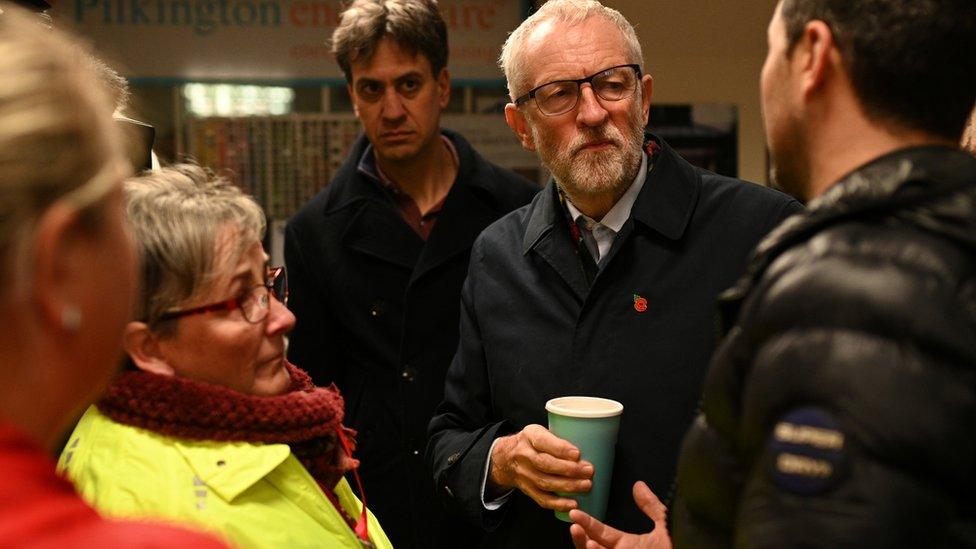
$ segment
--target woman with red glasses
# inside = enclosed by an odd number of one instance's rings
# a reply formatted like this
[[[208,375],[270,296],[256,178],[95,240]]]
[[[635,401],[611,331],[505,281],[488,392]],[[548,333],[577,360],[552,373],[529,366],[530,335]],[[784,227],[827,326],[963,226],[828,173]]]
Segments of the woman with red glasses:
[[[389,542],[375,519],[355,496],[343,476],[359,465],[351,456],[351,433],[342,426],[343,400],[334,388],[315,388],[306,373],[285,361],[286,334],[296,321],[286,307],[287,287],[285,267],[270,267],[261,243],[266,221],[258,205],[235,187],[195,166],[182,165],[126,182],[127,219],[143,261],[138,320],[128,323],[123,340],[130,364],[112,383],[103,398],[84,415],[70,438],[59,465],[74,480],[84,498],[108,515],[130,517],[159,517],[190,523],[219,534],[234,545],[248,547],[389,547]]]

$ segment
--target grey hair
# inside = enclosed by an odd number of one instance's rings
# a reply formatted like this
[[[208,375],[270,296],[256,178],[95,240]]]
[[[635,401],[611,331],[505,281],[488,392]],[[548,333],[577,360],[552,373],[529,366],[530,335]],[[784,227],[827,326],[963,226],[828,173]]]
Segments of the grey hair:
[[[68,33],[45,29],[33,14],[4,2],[0,7],[0,262],[0,284],[8,284],[14,265],[29,265],[30,241],[37,222],[48,208],[57,201],[71,203],[83,214],[81,218],[86,226],[97,226],[105,197],[129,173],[124,166],[122,138],[112,121],[112,105],[89,60],[88,48]],[[20,293],[30,274],[15,280],[13,293]]]
[[[447,65],[449,52],[446,24],[438,8],[437,0],[356,0],[342,13],[340,22],[332,36],[332,51],[347,80],[352,83],[351,63],[355,62],[368,61],[373,55],[379,42],[384,38],[390,38],[402,48],[413,54],[421,53],[429,62],[435,76]]]
[[[620,12],[605,6],[596,0],[549,0],[516,28],[505,41],[498,62],[506,77],[510,96],[513,100],[529,90],[528,77],[525,73],[524,51],[525,42],[536,28],[544,22],[551,21],[566,22],[572,25],[579,24],[592,17],[601,16],[616,26],[621,32],[627,46],[628,63],[643,64],[642,50],[634,28]]]
[[[178,164],[125,181],[126,217],[142,261],[142,281],[137,318],[155,326],[163,313],[210,290],[217,275],[218,257],[227,252],[230,261],[237,262],[251,244],[263,237],[266,225],[264,213],[255,201],[228,181],[192,164]]]

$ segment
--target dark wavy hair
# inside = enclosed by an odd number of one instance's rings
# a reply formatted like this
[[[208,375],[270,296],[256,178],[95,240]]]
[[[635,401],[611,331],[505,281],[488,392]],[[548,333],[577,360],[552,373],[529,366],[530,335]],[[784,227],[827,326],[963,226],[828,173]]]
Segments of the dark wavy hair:
[[[831,29],[856,92],[868,117],[877,123],[918,130],[955,141],[959,140],[976,99],[976,0],[782,0],[781,11],[791,51],[802,36],[806,24],[813,20],[824,21]]]
[[[449,52],[446,23],[438,9],[437,0],[356,0],[342,13],[340,22],[332,37],[332,51],[347,80],[352,81],[351,62],[366,61],[372,57],[379,42],[384,38],[389,37],[405,50],[413,54],[421,53],[429,62],[435,76],[447,65]]]

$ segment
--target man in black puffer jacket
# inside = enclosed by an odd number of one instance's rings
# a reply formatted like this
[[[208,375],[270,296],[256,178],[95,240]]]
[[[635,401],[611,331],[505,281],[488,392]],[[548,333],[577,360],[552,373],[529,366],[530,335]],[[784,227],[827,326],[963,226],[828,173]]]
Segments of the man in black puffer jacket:
[[[969,0],[782,0],[769,27],[769,54],[762,75],[763,109],[776,178],[782,186],[811,200],[808,211],[787,220],[761,243],[746,275],[720,299],[725,339],[711,362],[700,416],[686,437],[678,468],[677,495],[669,518],[674,544],[681,547],[809,547],[976,546],[976,159],[956,148],[968,114],[976,101],[976,3]],[[580,548],[588,539],[610,547],[669,547],[663,505],[639,482],[634,497],[659,528],[639,538],[607,528],[574,510],[574,539]]]

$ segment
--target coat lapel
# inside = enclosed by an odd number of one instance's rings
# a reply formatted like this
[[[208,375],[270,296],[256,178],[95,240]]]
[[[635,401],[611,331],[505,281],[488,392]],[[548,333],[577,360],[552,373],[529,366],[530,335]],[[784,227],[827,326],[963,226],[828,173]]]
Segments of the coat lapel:
[[[362,159],[369,147],[369,142],[361,135],[352,148],[346,161],[336,175],[336,180],[348,180],[349,184],[343,188],[343,194],[336,197],[336,206],[325,212],[326,216],[345,209],[355,210],[339,239],[341,246],[407,269],[413,269],[424,243],[402,219],[393,201],[381,187],[379,183],[367,177],[362,169]]]
[[[551,180],[534,203],[523,242],[523,254],[536,253],[549,264],[571,289],[580,301],[584,300],[589,290],[580,262],[576,255],[576,248],[572,242],[559,208],[555,182]]]
[[[347,206],[359,208],[341,238],[342,244],[350,249],[399,266],[409,270],[413,269],[424,246],[423,240],[404,222],[392,203],[387,203],[374,199],[364,199],[355,204]]]
[[[600,272],[606,269],[626,240],[632,236],[635,222],[647,227],[669,240],[676,241],[682,237],[693,215],[701,189],[701,178],[694,168],[682,159],[662,140],[648,134],[647,139],[654,139],[661,147],[652,166],[649,162],[647,177],[631,211],[631,219],[624,226],[618,235]],[[590,292],[575,254],[575,248],[564,225],[554,183],[550,181],[535,207],[526,232],[523,251],[527,253],[533,249],[549,263],[583,301]]]
[[[674,152],[664,141],[648,134],[647,139],[655,140],[661,147],[660,151],[655,155],[653,164],[649,162],[645,182],[632,208],[630,218],[617,235],[597,279],[614,258],[634,231],[637,224],[650,229],[669,241],[680,241],[693,216],[701,190],[701,177],[694,168]]]
[[[459,171],[413,272],[410,285],[458,255],[469,251],[478,235],[489,225],[506,212],[495,205],[495,197],[499,195],[498,181],[491,176],[492,170],[462,136],[450,130],[442,129],[442,133],[453,143],[458,155]]]
[[[477,236],[490,224],[498,218],[498,212],[488,203],[478,187],[460,182],[460,176],[459,181],[455,183],[448,195],[434,227],[421,253],[411,279],[412,284],[427,273],[456,256],[469,250]]]
[[[668,240],[677,241],[682,237],[693,216],[701,190],[701,177],[694,167],[681,158],[662,140],[656,139],[662,148],[655,156],[654,165],[649,167],[644,186],[634,204],[631,214],[631,218],[656,232]]]

